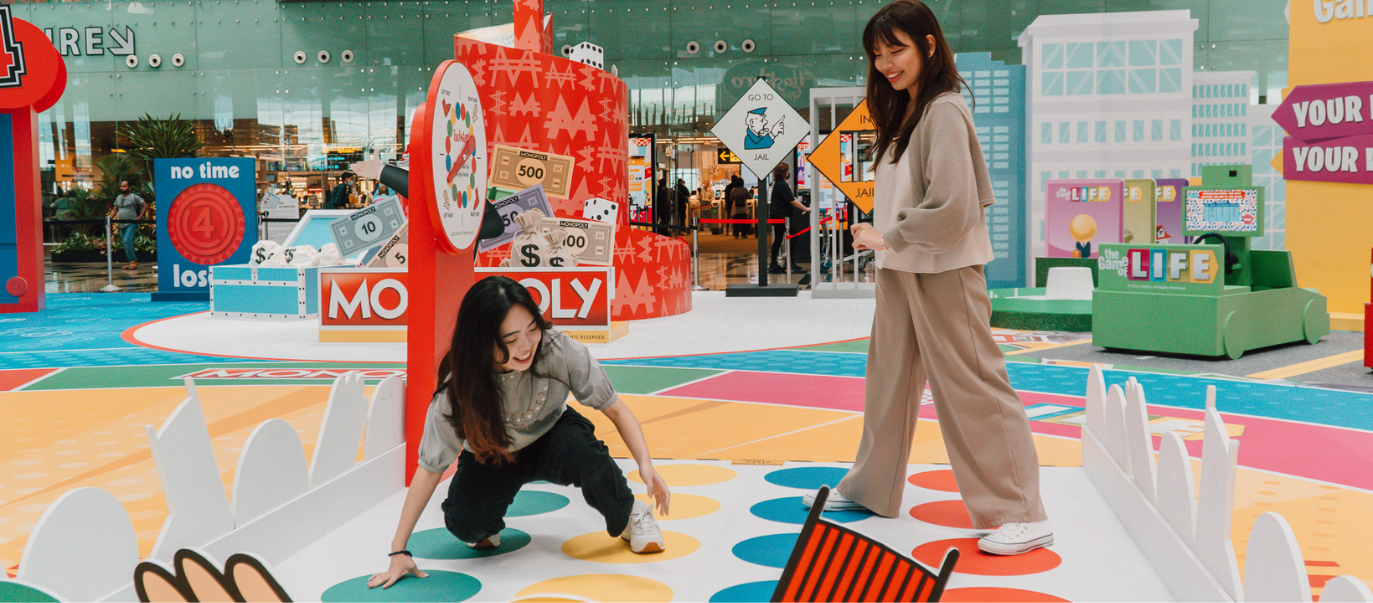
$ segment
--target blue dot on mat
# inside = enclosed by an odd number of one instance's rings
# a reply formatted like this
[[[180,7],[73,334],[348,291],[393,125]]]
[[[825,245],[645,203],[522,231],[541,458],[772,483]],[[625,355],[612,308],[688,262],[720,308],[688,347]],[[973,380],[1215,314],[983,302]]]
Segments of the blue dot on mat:
[[[780,486],[805,489],[815,490],[824,484],[834,488],[846,474],[848,469],[836,467],[799,467],[778,470],[768,473],[765,477],[766,481]]]
[[[380,588],[370,589],[366,585],[371,575],[360,576],[332,586],[321,594],[321,602],[369,602],[412,601],[420,602],[437,601],[463,601],[476,595],[481,588],[481,582],[472,576],[456,572],[436,570],[425,570],[428,574],[427,578],[405,577],[387,589]]]
[[[408,546],[417,558],[428,559],[467,559],[489,557],[511,552],[522,548],[530,543],[532,539],[530,535],[517,529],[507,528],[500,532],[501,543],[499,547],[488,549],[473,549],[453,536],[447,529],[439,528],[417,532],[411,536]]]
[[[735,556],[744,561],[768,567],[784,568],[800,534],[798,533],[761,536],[748,539],[737,544],[733,547],[732,551]]]
[[[754,505],[749,509],[753,515],[766,520],[798,525],[804,524],[810,510],[804,503],[801,496],[780,498],[764,501]],[[843,523],[859,521],[874,516],[868,511],[834,511],[822,513],[823,517],[828,520]]]
[[[713,603],[750,603],[771,601],[771,596],[779,581],[760,581],[736,585],[722,590],[712,595],[709,601]]]
[[[505,517],[518,517],[542,514],[558,510],[568,505],[570,501],[567,497],[554,493],[535,490],[521,490],[505,513]]]

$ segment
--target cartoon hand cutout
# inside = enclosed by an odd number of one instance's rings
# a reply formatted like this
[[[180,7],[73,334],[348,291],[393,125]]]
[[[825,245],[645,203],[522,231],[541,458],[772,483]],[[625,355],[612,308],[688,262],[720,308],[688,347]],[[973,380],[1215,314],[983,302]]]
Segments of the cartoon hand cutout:
[[[160,603],[205,601],[264,602],[290,602],[290,598],[261,561],[247,554],[235,554],[227,560],[223,573],[214,564],[199,553],[190,549],[180,549],[174,556],[174,573],[169,572],[159,564],[148,561],[141,562],[135,569],[134,582],[139,601],[146,603]]]

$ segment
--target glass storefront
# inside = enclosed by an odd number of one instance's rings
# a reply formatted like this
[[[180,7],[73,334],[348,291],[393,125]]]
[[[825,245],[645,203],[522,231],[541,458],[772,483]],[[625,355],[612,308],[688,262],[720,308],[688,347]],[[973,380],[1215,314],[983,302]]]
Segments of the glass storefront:
[[[442,0],[375,2],[277,2],[272,0],[106,1],[13,4],[15,15],[47,31],[66,58],[70,80],[62,101],[39,117],[45,193],[98,179],[92,167],[101,157],[129,146],[121,127],[147,113],[157,118],[177,114],[194,122],[206,156],[256,156],[261,189],[274,184],[316,204],[346,166],[372,148],[384,158],[395,158],[435,65],[452,57],[453,33],[509,22],[512,0]],[[709,128],[757,76],[764,75],[805,116],[810,88],[863,85],[865,65],[860,46],[861,29],[881,0],[824,0],[787,2],[652,0],[545,0],[554,28],[555,49],[588,41],[605,48],[605,64],[629,84],[632,131],[655,135],[660,146],[709,139]],[[955,52],[990,52],[992,59],[1018,65],[1021,53],[1014,38],[1040,14],[1186,8],[1200,21],[1194,52],[1196,70],[1252,70],[1258,73],[1256,95],[1273,95],[1286,84],[1286,24],[1282,19],[1283,0],[1215,0],[1192,2],[1149,0],[931,0]],[[681,167],[699,178],[701,165]]]

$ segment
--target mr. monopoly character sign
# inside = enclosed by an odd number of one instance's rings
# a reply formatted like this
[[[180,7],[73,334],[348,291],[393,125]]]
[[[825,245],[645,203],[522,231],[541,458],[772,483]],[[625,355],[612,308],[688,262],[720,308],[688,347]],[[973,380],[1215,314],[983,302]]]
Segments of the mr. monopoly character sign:
[[[711,131],[731,151],[735,153],[746,167],[757,177],[764,178],[778,164],[790,157],[792,149],[809,133],[810,125],[764,80],[759,78]]]
[[[153,294],[153,301],[209,300],[209,266],[221,264],[247,264],[252,246],[256,241],[257,219],[255,208],[255,161],[250,158],[154,159],[155,187],[159,198],[158,209],[159,291]]]
[[[38,28],[25,21],[13,18],[10,5],[0,5],[0,312],[29,312],[41,310],[45,305],[44,291],[41,208],[37,143],[37,113],[52,107],[62,95],[67,80],[65,65],[57,51]]]

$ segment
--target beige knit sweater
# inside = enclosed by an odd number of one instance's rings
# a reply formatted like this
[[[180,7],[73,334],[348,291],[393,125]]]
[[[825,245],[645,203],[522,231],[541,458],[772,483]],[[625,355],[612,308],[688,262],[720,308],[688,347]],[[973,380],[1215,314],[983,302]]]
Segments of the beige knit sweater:
[[[933,99],[916,127],[905,152],[892,164],[889,151],[876,166],[874,200],[874,227],[881,232],[890,250],[876,252],[877,267],[915,273],[936,273],[991,262],[994,258],[985,218],[985,208],[995,203],[989,175],[975,130],[971,113],[960,94],[951,92]]]

